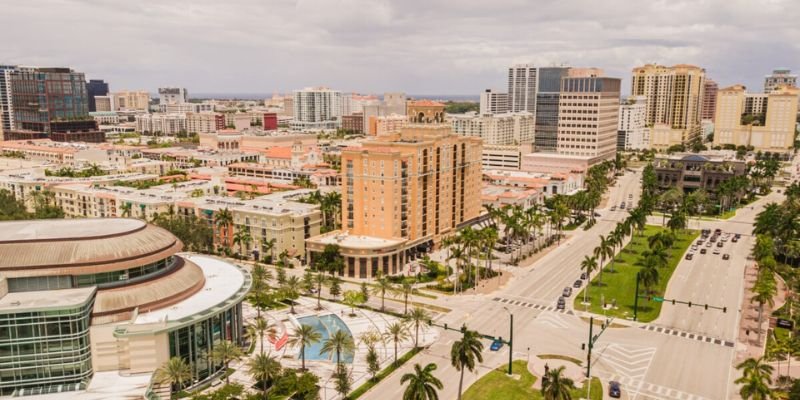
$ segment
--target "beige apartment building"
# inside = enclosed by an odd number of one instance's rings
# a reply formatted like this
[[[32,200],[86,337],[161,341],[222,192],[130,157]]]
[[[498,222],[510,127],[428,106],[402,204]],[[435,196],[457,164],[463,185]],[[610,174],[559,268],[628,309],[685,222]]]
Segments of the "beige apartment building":
[[[116,111],[124,110],[129,111],[148,111],[149,107],[150,96],[147,91],[121,91],[112,93],[113,100],[112,102]]]
[[[792,150],[794,142],[799,90],[794,87],[782,87],[774,90],[768,95],[763,127],[757,122],[742,126],[742,115],[747,113],[746,101],[747,97],[746,88],[742,85],[735,85],[730,87],[719,90],[718,95],[715,123],[714,146],[720,146],[730,144],[737,146],[753,146],[757,151],[782,152],[787,152]]]
[[[558,153],[563,155],[583,157],[587,158],[590,166],[603,161],[614,159],[616,152],[620,102],[620,79],[615,78],[592,76],[583,77],[566,77],[561,80],[561,88],[559,102],[557,141]]]
[[[658,150],[662,150],[677,144],[685,144],[701,135],[701,117],[705,84],[705,70],[696,66],[681,64],[670,67],[653,64],[648,64],[641,67],[634,68],[632,72],[632,96],[647,96],[647,104],[646,121],[651,130],[651,147]]]
[[[406,127],[401,132],[366,141],[359,147],[350,147],[342,150],[342,230],[311,238],[307,242],[312,264],[314,253],[321,252],[327,244],[338,244],[345,259],[345,267],[342,275],[361,278],[374,277],[378,271],[388,274],[402,273],[405,262],[414,258],[419,251],[424,251],[438,245],[440,239],[480,216],[481,164],[482,143],[479,138],[465,137],[454,134],[449,126],[440,124],[421,125],[415,124]]]
[[[210,112],[201,112],[199,113],[191,112],[186,114],[186,128],[187,132],[201,134],[214,133],[225,128],[225,118],[223,114]]]

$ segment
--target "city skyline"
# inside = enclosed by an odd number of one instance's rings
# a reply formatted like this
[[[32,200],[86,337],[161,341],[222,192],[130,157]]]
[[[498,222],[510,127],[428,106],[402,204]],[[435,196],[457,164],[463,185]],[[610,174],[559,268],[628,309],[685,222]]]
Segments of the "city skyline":
[[[541,66],[561,65],[602,67],[608,76],[622,78],[622,94],[629,93],[631,68],[647,63],[672,64],[689,63],[706,69],[707,75],[724,87],[742,82],[752,92],[760,89],[765,75],[777,68],[795,69],[800,33],[791,23],[799,8],[787,1],[775,0],[760,5],[711,1],[700,5],[689,2],[654,3],[631,10],[624,1],[612,1],[600,10],[583,1],[566,4],[525,4],[516,0],[500,3],[462,2],[457,8],[438,3],[356,2],[286,1],[263,5],[247,2],[221,8],[206,2],[122,5],[106,2],[65,0],[8,4],[0,18],[0,33],[18,38],[6,45],[4,64],[71,67],[86,73],[87,79],[105,79],[113,90],[149,90],[168,84],[188,88],[190,94],[269,94],[322,84],[338,90],[372,93],[397,90],[415,94],[474,95],[487,88],[502,89],[508,65],[525,62]]]

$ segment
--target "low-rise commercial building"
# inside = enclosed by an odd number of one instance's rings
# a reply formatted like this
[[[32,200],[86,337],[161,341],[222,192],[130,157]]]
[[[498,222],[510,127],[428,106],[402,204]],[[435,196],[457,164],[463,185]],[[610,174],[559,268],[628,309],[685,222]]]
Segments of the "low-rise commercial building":
[[[660,156],[655,159],[654,166],[659,186],[665,189],[672,187],[676,187],[689,191],[701,188],[713,193],[721,183],[735,176],[741,176],[746,174],[746,166],[744,161],[738,160],[732,156],[728,157],[710,154],[676,153],[670,155]]]

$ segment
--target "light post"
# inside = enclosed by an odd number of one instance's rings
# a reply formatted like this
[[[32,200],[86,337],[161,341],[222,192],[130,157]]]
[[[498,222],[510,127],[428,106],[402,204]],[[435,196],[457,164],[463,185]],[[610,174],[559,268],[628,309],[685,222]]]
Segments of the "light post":
[[[509,346],[509,352],[508,371],[508,375],[511,376],[512,374],[512,369],[513,347],[513,314],[506,306],[502,308],[508,313],[510,317],[509,338],[508,342]]]

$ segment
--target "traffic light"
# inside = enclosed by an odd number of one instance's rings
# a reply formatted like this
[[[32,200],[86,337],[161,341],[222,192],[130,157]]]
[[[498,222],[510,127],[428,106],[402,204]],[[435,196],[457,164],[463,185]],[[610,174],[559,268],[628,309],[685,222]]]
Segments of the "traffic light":
[[[708,310],[708,304],[705,304],[704,308],[706,309],[704,310]]]
[[[672,299],[672,305],[675,305],[676,304],[676,300],[674,299]]]
[[[692,303],[690,300],[688,303],[688,307],[691,308],[692,307]]]
[[[448,328],[448,327],[447,323],[444,323],[443,326],[446,331]]]
[[[723,313],[726,313],[727,307],[723,307]]]
[[[581,345],[581,350],[584,351],[586,347],[586,345],[587,344],[583,343]]]

